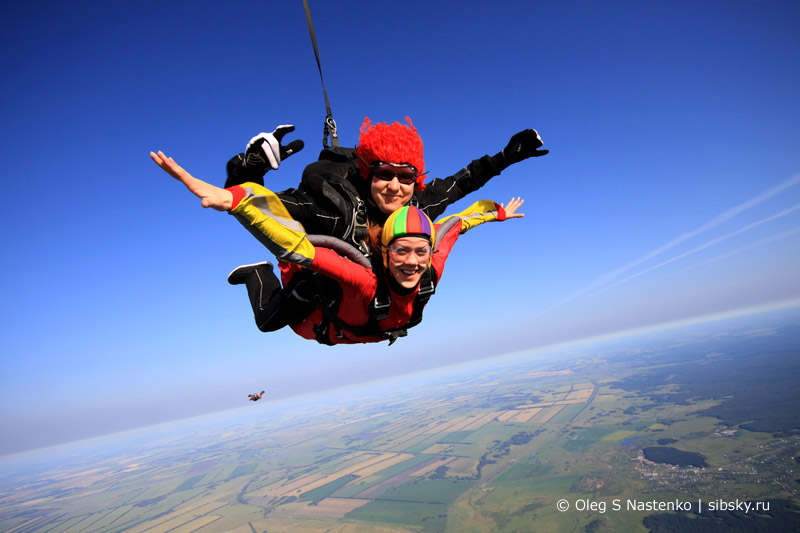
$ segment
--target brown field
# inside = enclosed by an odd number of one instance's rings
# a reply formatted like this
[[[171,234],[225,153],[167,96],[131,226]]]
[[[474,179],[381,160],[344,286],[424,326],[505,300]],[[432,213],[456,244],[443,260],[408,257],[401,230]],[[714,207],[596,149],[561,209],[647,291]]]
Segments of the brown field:
[[[586,403],[586,399],[564,399],[566,400],[562,400],[555,402],[554,406],[560,406],[576,404]]]
[[[347,474],[336,474],[326,475],[320,478],[312,480],[305,478],[309,482],[302,485],[292,491],[294,496],[298,496],[303,493],[307,492],[333,481]],[[284,492],[280,496],[288,495],[288,493]]]
[[[219,497],[217,496],[211,496],[211,497],[199,500],[198,502],[195,502],[184,507],[176,508],[180,512],[190,512],[206,505],[211,504]],[[219,505],[220,506],[224,505],[224,503]],[[205,512],[209,512],[207,509]]]
[[[262,495],[257,493],[253,496],[262,497],[269,499],[274,498],[278,498],[303,486],[308,483],[321,478],[325,476],[321,474],[311,474],[274,489],[269,489],[262,491]]]
[[[204,505],[190,509],[182,510],[177,512],[187,513],[194,509],[193,515],[202,516],[214,511],[228,504],[224,502],[211,502]]]
[[[191,533],[215,521],[222,517],[218,515],[207,515],[199,518],[193,521],[175,529],[169,530],[172,533]]]
[[[431,427],[429,429],[428,433],[435,434],[442,433],[448,431],[455,431],[454,427],[458,427],[462,425],[468,417],[460,416],[444,422],[439,422]]]
[[[161,517],[155,518],[128,529],[126,531],[133,533],[139,533],[145,531],[159,533],[164,533],[168,531],[194,531],[222,517],[218,515],[208,515],[206,514],[229,504],[225,502],[209,502],[206,500],[197,505],[193,505],[185,509],[177,509],[173,512]]]
[[[567,400],[584,400],[582,401],[588,400],[591,396],[594,389],[583,389],[574,391],[568,395]]]
[[[520,408],[501,412],[497,417],[498,422],[512,422],[521,423],[528,422],[535,416],[544,409],[550,408],[557,404],[553,402],[549,402],[545,403],[523,406],[518,407]]]
[[[464,431],[473,431],[479,429],[494,419],[502,411],[497,411],[484,414],[485,415],[480,416],[470,424],[463,428]]]
[[[435,455],[444,454],[446,451],[453,444],[447,443],[436,443],[423,450],[422,453],[429,455]]]
[[[448,431],[462,431],[466,430],[470,426],[480,422],[484,415],[476,415],[472,416],[466,417],[458,424],[449,428],[448,427]],[[482,422],[478,427],[482,426],[483,424]]]
[[[424,426],[422,427],[398,437],[394,439],[389,443],[390,447],[395,447],[400,445],[414,438],[423,433],[429,432],[429,426]]]
[[[388,447],[398,447],[404,443],[422,434],[435,434],[441,432],[442,428],[446,428],[448,425],[452,425],[454,421],[446,422],[436,422],[429,424],[410,432],[404,434],[395,438],[388,443]],[[457,422],[464,418],[460,417]]]
[[[414,456],[407,454],[384,453],[374,455],[353,465],[344,468],[332,474],[325,475],[313,474],[302,478],[284,486],[267,491],[263,496],[267,498],[278,498],[292,494],[296,496],[322,486],[339,478],[356,473],[361,477],[365,477],[403,461]]]
[[[354,471],[354,473],[361,477],[366,477],[404,461],[413,457],[411,454],[399,454],[395,456],[387,458],[366,468]]]
[[[518,411],[513,417],[508,420],[509,422],[524,423],[529,421],[537,414],[543,409],[541,408],[532,408]]]
[[[497,416],[497,420],[500,422],[505,422],[517,415],[520,411],[518,410],[509,410],[507,411],[502,412]]]
[[[408,482],[412,477],[421,475],[423,470],[430,471],[445,463],[440,460],[443,458],[434,458],[422,464],[411,468],[377,484],[364,490],[356,495],[356,498],[371,498],[380,494],[389,488],[402,485]],[[478,460],[474,460],[476,464]]]
[[[188,517],[183,516],[175,518],[159,524],[153,527],[148,527],[144,530],[136,529],[126,530],[129,531],[146,531],[154,533],[181,532],[192,532],[221,518],[219,515],[208,515],[186,520]]]

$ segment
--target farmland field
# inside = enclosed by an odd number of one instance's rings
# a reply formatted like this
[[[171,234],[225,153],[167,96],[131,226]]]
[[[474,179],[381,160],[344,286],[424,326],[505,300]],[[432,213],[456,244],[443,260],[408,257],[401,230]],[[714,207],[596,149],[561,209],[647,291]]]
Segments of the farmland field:
[[[637,337],[496,359],[302,399],[253,405],[245,409],[119,435],[4,461],[0,470],[0,530],[11,532],[219,531],[456,532],[551,530],[602,531],[681,531],[683,518],[741,528],[780,524],[800,525],[797,505],[800,488],[800,414],[795,407],[798,402],[800,328],[792,323],[749,329],[734,321]],[[759,503],[759,511],[709,510],[731,501]],[[655,450],[663,462],[646,459],[645,450]]]

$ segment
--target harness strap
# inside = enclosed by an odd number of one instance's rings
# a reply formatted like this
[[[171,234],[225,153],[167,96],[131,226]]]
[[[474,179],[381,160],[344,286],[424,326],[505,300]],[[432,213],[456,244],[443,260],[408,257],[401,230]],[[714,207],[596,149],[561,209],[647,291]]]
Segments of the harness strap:
[[[317,341],[323,344],[332,345],[329,335],[332,326],[337,337],[342,338],[344,330],[358,337],[374,336],[386,338],[391,346],[398,338],[407,336],[407,330],[421,323],[424,308],[430,298],[435,292],[435,288],[438,280],[430,267],[423,275],[420,281],[420,286],[414,301],[411,315],[408,322],[401,328],[384,331],[379,330],[378,323],[389,316],[389,310],[391,306],[391,298],[387,282],[383,276],[379,275],[378,284],[375,296],[370,304],[370,316],[368,322],[362,326],[352,326],[342,321],[338,316],[338,312],[341,301],[341,294],[335,295],[326,295],[322,309],[323,321],[314,327]]]
[[[366,204],[356,195],[356,204],[353,217],[353,231],[352,238],[354,242],[365,257],[369,258],[371,254],[368,243],[369,233],[367,223],[367,213]]]
[[[432,269],[428,268],[424,274],[420,282],[420,287],[415,299],[411,316],[404,329],[408,329],[417,325],[421,322],[424,308],[431,296],[435,293],[435,289],[437,281]]]
[[[351,223],[353,228],[350,238],[352,242],[367,259],[371,255],[368,243],[368,228],[367,221],[368,219],[366,203],[362,200],[358,191],[348,179],[332,179],[328,182],[349,198],[349,204],[353,206],[352,219]]]
[[[323,136],[323,147],[328,149],[328,137],[330,134],[331,140],[331,145],[335,147],[339,146],[337,127],[332,115],[331,109],[327,93],[325,88],[324,83],[316,38],[310,11],[308,0],[303,0],[306,17],[312,43],[321,79],[327,113],[324,125]]]
[[[385,272],[381,267],[373,270],[377,277],[376,293],[369,305],[369,318],[366,324],[359,326],[353,326],[340,319],[338,315],[343,296],[340,286],[334,281],[314,272],[310,273],[310,281],[314,283],[321,307],[322,319],[320,323],[313,326],[316,341],[322,344],[335,345],[330,338],[331,327],[337,338],[344,338],[345,331],[359,337],[381,337],[389,340],[389,345],[393,344],[398,338],[406,336],[408,329],[417,325],[421,322],[424,308],[434,292],[439,279],[432,268],[428,268],[420,278],[419,287],[415,296],[411,314],[407,323],[401,328],[385,331],[379,330],[379,322],[388,317],[391,306],[391,293]],[[308,238],[316,245],[326,246],[364,266],[368,266],[367,260],[345,242],[320,236],[312,235]],[[338,241],[338,246],[332,246],[333,241]]]

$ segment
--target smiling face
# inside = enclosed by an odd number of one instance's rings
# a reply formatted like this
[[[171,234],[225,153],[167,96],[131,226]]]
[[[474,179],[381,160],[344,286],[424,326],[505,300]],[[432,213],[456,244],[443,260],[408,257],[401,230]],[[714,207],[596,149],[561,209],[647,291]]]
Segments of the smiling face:
[[[400,183],[399,179],[395,176],[392,180],[383,180],[373,176],[370,186],[370,194],[375,204],[384,214],[388,215],[407,204],[410,201],[414,191],[414,184],[406,184]]]
[[[429,264],[431,251],[430,242],[424,237],[402,237],[393,241],[387,249],[387,267],[390,273],[400,286],[406,289],[412,289],[419,283],[422,276]]]

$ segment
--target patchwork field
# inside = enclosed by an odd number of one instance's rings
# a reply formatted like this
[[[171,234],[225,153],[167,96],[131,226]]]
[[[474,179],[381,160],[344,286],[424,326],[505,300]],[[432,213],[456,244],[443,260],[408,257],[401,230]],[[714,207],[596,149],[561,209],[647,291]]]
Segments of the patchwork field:
[[[272,406],[267,403],[237,412],[87,444],[85,449],[4,464],[0,477],[0,531],[26,532],[337,531],[446,531],[459,532],[552,530],[631,531],[683,531],[681,520],[746,520],[798,525],[800,423],[791,422],[781,431],[761,432],[744,429],[749,421],[732,422],[720,417],[736,415],[728,407],[738,391],[763,378],[763,372],[747,366],[773,358],[771,365],[784,371],[770,377],[773,388],[796,400],[794,344],[785,337],[774,334],[768,347],[730,336],[705,334],[632,348],[595,347],[547,363],[535,357],[497,360],[472,369],[417,376],[392,384],[350,390],[340,396]],[[666,451],[665,459],[701,456],[708,466],[698,467],[646,460],[642,449],[654,446]],[[761,504],[760,512],[710,513],[709,504],[742,500]],[[706,388],[734,371],[739,382],[729,384],[726,395]],[[682,502],[701,502],[701,508],[663,510],[660,506]],[[705,356],[712,346],[722,366],[710,366]],[[770,420],[789,420],[790,412],[770,413]],[[771,397],[763,412],[785,404]],[[759,358],[747,357],[757,346]]]

